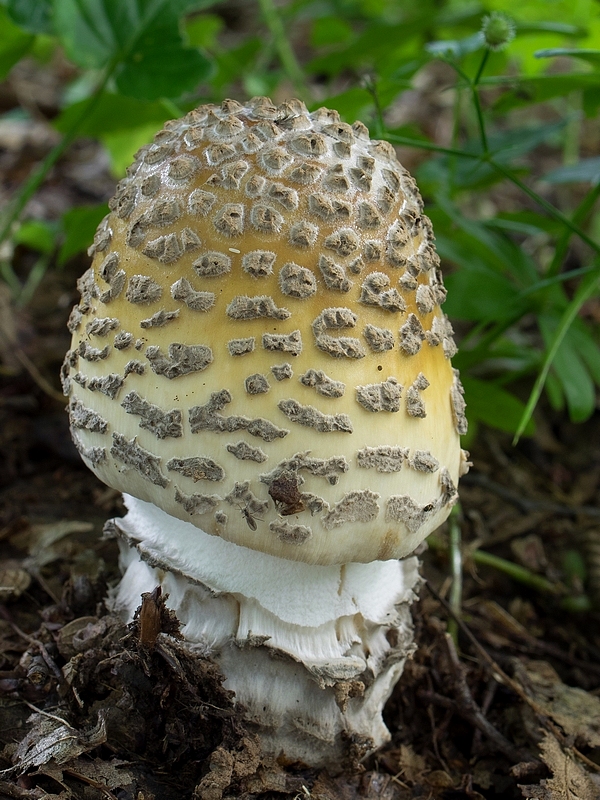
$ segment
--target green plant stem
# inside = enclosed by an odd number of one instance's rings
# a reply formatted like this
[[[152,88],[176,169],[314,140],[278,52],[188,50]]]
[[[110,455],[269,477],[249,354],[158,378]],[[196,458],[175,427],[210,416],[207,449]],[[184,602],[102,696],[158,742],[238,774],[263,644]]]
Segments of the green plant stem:
[[[521,308],[497,320],[472,350],[465,350],[465,345],[474,338],[480,335],[490,322],[486,321],[481,322],[470,330],[462,339],[461,353],[476,354],[480,353],[486,349],[513,324],[521,318],[522,314]],[[590,274],[598,269],[595,265],[580,268],[546,278],[523,290],[515,299],[516,304],[519,300],[551,286]],[[478,362],[481,360],[478,355],[473,361]]]
[[[411,137],[406,137],[383,131],[382,135],[385,139],[393,143],[430,151],[436,152],[447,155],[458,156],[473,160],[481,160],[482,156],[480,153],[473,153],[459,149],[443,147],[425,140],[415,139]]]
[[[32,172],[4,213],[4,218],[0,224],[0,245],[7,239],[11,232],[14,224],[20,217],[27,204],[44,181],[53,167],[75,139],[84,120],[91,114],[108,82],[118,62],[114,59],[106,68],[105,74],[81,111],[61,140],[48,154],[45,158]]]
[[[576,224],[554,206],[530,188],[513,173],[513,172],[497,162],[493,158],[489,158],[488,161],[492,167],[521,189],[526,194],[546,211],[550,215],[566,226],[597,253],[600,254],[600,245],[592,239]]]
[[[484,154],[489,154],[489,149],[487,135],[481,100],[478,89],[479,82],[489,57],[489,51],[486,47],[482,59],[475,77],[470,85],[473,101],[476,111],[481,141],[482,147]]]
[[[385,137],[390,142],[394,143],[449,155],[459,156],[473,160],[485,161],[519,188],[546,211],[549,215],[564,225],[595,251],[600,254],[600,245],[588,236],[579,226],[542,197],[538,193],[531,189],[510,170],[501,165],[490,156],[479,153],[473,153],[458,149],[442,147],[432,143],[409,137],[405,137],[386,132]]]
[[[572,270],[546,278],[536,283],[530,287],[521,291],[519,297],[526,297],[550,286],[562,283],[577,277],[581,277],[597,270],[598,266],[589,266]]]
[[[384,137],[385,133],[385,128],[383,114],[375,80],[371,77],[369,77],[364,80],[364,86],[372,97],[375,108],[375,133],[378,138]]]
[[[498,339],[502,334],[522,317],[522,310],[518,309],[509,315],[497,321],[496,323],[470,351],[465,348],[465,344],[480,333],[483,327],[483,323],[477,326],[465,336],[461,344],[461,353],[463,360],[463,368],[481,362],[481,354],[486,352],[492,343]]]
[[[480,549],[473,549],[466,554],[475,564],[491,567],[507,575],[517,582],[547,594],[562,595],[566,594],[566,589],[564,585],[550,581],[545,577],[532,572],[528,569],[509,560],[499,557]],[[432,534],[427,541],[433,550],[448,553],[448,546],[438,537]],[[450,602],[449,607],[456,613]]]
[[[574,212],[571,218],[574,223],[579,226],[583,223],[595,204],[600,194],[600,181],[590,189]],[[560,269],[562,265],[567,252],[572,233],[572,229],[568,229],[563,234],[557,243],[554,256],[550,265],[547,271],[547,275],[552,276],[556,275]]]
[[[458,151],[458,145],[460,133],[461,109],[461,105],[463,101],[463,97],[461,92],[456,89],[453,105],[452,135],[451,140],[451,148]],[[450,177],[449,186],[451,192],[456,184],[456,179],[458,159],[458,155],[454,154],[448,157],[449,166],[448,173]]]
[[[0,275],[5,282],[9,287],[15,296],[19,294],[22,288],[19,280],[10,263],[4,260],[0,262]]]
[[[172,115],[173,119],[177,119],[181,117],[184,113],[181,107],[176,104],[172,99],[168,98],[161,98],[161,103]]]
[[[551,365],[566,334],[582,306],[597,289],[600,282],[600,271],[596,270],[596,274],[590,275],[589,280],[584,280],[578,289],[573,299],[563,314],[561,321],[555,333],[554,338],[547,352],[541,369],[533,388],[513,440],[513,446],[518,442],[532,416],[546,381]]]
[[[456,620],[460,619],[462,615],[463,573],[463,564],[461,542],[461,530],[459,522],[459,517],[461,513],[460,505],[458,503],[452,510],[449,520],[449,532],[450,562],[452,582],[449,597],[449,603],[455,616],[449,621],[448,631],[456,645],[458,644],[458,626]]]
[[[282,65],[286,73],[299,97],[309,100],[307,87],[303,71],[295,55],[285,31],[279,12],[275,6],[273,0],[258,0],[259,6],[266,24],[271,34]]]
[[[490,51],[486,46],[484,51],[483,56],[481,61],[477,72],[474,79],[472,80],[471,85],[474,88],[478,87],[480,83],[484,70],[488,60]]]
[[[529,188],[513,171],[506,168],[495,160],[490,154],[488,144],[483,113],[477,88],[489,55],[489,50],[486,50],[475,78],[470,84],[473,99],[476,110],[480,132],[481,142],[483,150],[482,158],[487,161],[491,166],[518,187],[550,214],[560,221],[567,227],[578,234],[580,238],[595,250],[595,252],[600,253],[600,247],[580,228],[558,209],[538,194]]]
[[[474,79],[470,79],[468,75],[455,63],[449,63],[470,89],[476,110],[483,152],[479,154],[473,154],[451,148],[443,148],[419,143],[419,140],[412,140],[414,146],[451,155],[480,159],[487,162],[493,168],[519,188],[553,217],[559,221],[577,235],[596,252],[600,254],[600,245],[595,242],[579,226],[519,179],[514,173],[495,160],[490,153],[488,144],[487,135],[478,89],[489,55],[489,50],[486,49]],[[411,140],[406,137],[387,136],[390,140],[407,145],[411,145]],[[401,143],[400,139],[405,139]]]
[[[494,555],[486,551],[478,549],[471,553],[471,557],[476,564],[488,566],[492,567],[502,572],[521,584],[531,587],[543,593],[548,593],[558,595],[565,594],[565,587],[558,583],[553,583],[543,576],[537,574],[532,572],[526,568],[513,562]]]
[[[43,254],[36,262],[30,272],[26,281],[16,299],[16,304],[18,308],[24,308],[29,303],[47,271],[50,261],[50,254]]]
[[[486,49],[483,56],[474,79],[471,79],[461,68],[457,63],[450,61],[447,62],[455,71],[464,82],[465,86],[456,88],[469,88],[476,112],[478,127],[483,150],[482,156],[487,158],[489,150],[483,112],[478,91],[478,87],[486,64],[489,56],[489,50]]]

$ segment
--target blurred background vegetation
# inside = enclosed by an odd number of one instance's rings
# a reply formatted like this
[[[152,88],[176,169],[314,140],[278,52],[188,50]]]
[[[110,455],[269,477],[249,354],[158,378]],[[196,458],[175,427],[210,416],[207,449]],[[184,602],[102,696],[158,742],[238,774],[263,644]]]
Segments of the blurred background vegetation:
[[[241,0],[219,3],[208,0],[0,0],[0,148],[10,149],[11,136],[30,136],[29,159],[5,159],[1,187],[0,275],[15,307],[27,309],[47,272],[81,260],[115,186],[138,148],[169,120],[201,103],[266,94],[278,102],[295,94],[313,110],[322,105],[337,109],[345,121],[363,120],[373,136],[393,142],[403,163],[415,174],[434,225],[449,292],[445,309],[458,332],[461,349],[454,362],[463,376],[472,438],[481,422],[518,436],[534,432],[536,404],[541,396],[576,423],[589,419],[597,405],[600,370],[598,285],[600,277],[600,171],[598,110],[600,106],[600,3],[591,0],[369,0]],[[54,195],[59,200],[35,204],[38,197],[58,182],[57,161],[79,152],[77,190]]]

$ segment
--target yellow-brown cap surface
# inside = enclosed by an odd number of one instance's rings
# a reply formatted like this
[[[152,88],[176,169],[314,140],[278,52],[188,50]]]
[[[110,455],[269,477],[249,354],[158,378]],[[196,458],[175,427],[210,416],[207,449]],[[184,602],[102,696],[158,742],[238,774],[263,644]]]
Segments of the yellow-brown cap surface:
[[[74,339],[62,372],[74,439],[87,465],[109,485],[157,505],[170,514],[235,543],[286,558],[322,564],[395,558],[408,553],[450,513],[463,460],[458,439],[466,425],[460,382],[449,361],[454,352],[451,327],[439,307],[445,296],[431,229],[414,182],[386,142],[371,141],[363,124],[343,124],[336,112],[321,109],[311,114],[296,100],[275,107],[265,98],[256,98],[244,106],[232,101],[201,107],[168,124],[138,156],[117,191],[92,245],[93,265],[78,283],[82,296],[69,321]]]

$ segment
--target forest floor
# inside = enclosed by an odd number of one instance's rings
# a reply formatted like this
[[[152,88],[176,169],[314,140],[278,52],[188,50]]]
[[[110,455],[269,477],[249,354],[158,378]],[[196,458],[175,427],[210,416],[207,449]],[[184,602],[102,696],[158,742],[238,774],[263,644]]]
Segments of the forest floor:
[[[0,765],[0,798],[118,798],[122,800],[216,800],[245,797],[388,800],[510,798],[589,800],[600,797],[600,614],[592,609],[600,602],[600,416],[578,427],[543,407],[537,413],[537,434],[512,448],[509,436],[481,428],[470,447],[474,467],[460,485],[462,550],[451,549],[448,525],[438,532],[422,555],[424,584],[413,612],[418,647],[384,712],[393,739],[382,751],[333,775],[263,757],[254,735],[242,722],[211,661],[190,658],[176,636],[162,637],[169,647],[144,648],[136,626],[127,627],[103,606],[107,589],[119,579],[116,542],[101,535],[105,521],[124,512],[118,493],[100,484],[82,463],[70,439],[57,373],[70,341],[65,322],[76,298],[75,283],[88,264],[83,256],[48,272],[29,303],[16,308],[5,285],[0,283]],[[114,189],[101,150],[93,143],[79,142],[67,153],[31,205],[31,216],[52,219],[74,204],[104,200]],[[0,165],[4,188],[16,185],[52,143],[48,128],[35,122],[0,126]],[[449,600],[453,559],[459,552],[463,585],[461,614]],[[34,256],[23,247],[15,253],[17,268],[26,275]],[[162,609],[162,630],[173,632],[176,622]],[[29,91],[52,92],[30,80]]]

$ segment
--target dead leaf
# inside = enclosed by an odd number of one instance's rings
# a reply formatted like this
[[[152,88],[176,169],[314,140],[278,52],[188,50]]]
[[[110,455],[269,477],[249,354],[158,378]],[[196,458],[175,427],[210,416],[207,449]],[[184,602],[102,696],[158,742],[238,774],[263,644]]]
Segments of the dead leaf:
[[[25,566],[30,566],[33,570],[38,570],[59,558],[64,557],[64,546],[62,542],[65,538],[72,535],[92,532],[94,527],[90,522],[74,520],[61,520],[56,522],[31,525],[28,529],[11,537],[11,543],[18,548],[28,550],[29,556],[25,561]]]
[[[91,628],[98,623],[98,618],[90,616],[83,616],[75,619],[69,622],[60,629],[56,635],[56,640],[59,652],[67,660],[72,658],[78,653],[90,648],[90,644],[86,638],[85,633],[90,631]]]
[[[441,788],[446,789],[453,788],[454,782],[449,774],[443,770],[435,770],[426,775],[426,782],[431,786],[435,788]]]
[[[512,540],[510,544],[512,552],[520,563],[527,568],[537,573],[542,573],[548,565],[548,561],[542,540],[537,534],[532,533],[527,536]]]
[[[515,677],[527,693],[563,730],[567,734],[585,742],[589,746],[596,747],[600,746],[600,699],[582,689],[568,686],[562,682],[559,676],[550,664],[544,661],[531,661],[515,660]]]
[[[4,603],[10,600],[14,600],[20,597],[22,593],[28,589],[31,583],[31,577],[28,572],[21,567],[20,562],[6,559],[0,568],[0,602]]]
[[[82,758],[78,758],[68,766],[73,768],[79,775],[84,775],[90,780],[95,780],[97,783],[105,785],[108,789],[115,789],[129,785],[134,781],[133,775],[125,767],[130,763],[124,760],[114,758],[110,760],[105,760],[98,758],[91,761]]]
[[[47,775],[62,783],[65,774],[97,788],[104,788],[109,790],[126,787],[134,783],[134,778],[129,770],[122,768],[130,763],[121,759],[104,760],[97,758],[91,761],[89,759],[75,758],[60,766],[53,766],[47,765],[40,769],[37,773]]]
[[[32,726],[26,735],[17,746],[14,756],[15,768],[22,773],[34,767],[39,767],[53,760],[59,765],[63,764],[85,752],[89,751],[106,741],[106,726],[103,718],[99,715],[97,725],[86,731],[79,731],[58,717],[45,715],[38,713],[30,717],[28,721]]]
[[[552,778],[540,781],[540,785],[534,786],[519,785],[523,795],[528,800],[598,800],[600,794],[588,772],[568,753],[562,750],[557,738],[546,732],[540,745],[541,757],[553,774]]]
[[[530,641],[532,638],[527,629],[510,613],[494,600],[484,600],[481,605],[481,610],[489,621],[496,633],[499,633],[498,627],[511,638],[516,638],[525,641]]]
[[[417,782],[421,780],[424,773],[427,769],[426,759],[422,756],[415,753],[411,745],[400,745],[398,759],[398,763],[400,775],[409,782]]]

